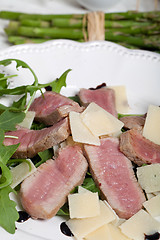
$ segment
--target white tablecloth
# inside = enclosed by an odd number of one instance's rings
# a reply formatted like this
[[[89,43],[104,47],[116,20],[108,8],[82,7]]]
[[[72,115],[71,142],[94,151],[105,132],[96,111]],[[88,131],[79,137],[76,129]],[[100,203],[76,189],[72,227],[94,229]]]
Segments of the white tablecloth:
[[[51,13],[55,14],[72,13],[84,13],[88,11],[89,10],[85,9],[78,4],[75,0],[0,0],[0,11],[5,10],[14,11],[18,11],[30,13],[45,13],[43,14]],[[118,3],[111,7],[107,9],[104,9],[105,12],[114,12],[132,10],[136,10],[137,4],[137,0],[119,0],[119,3]],[[8,22],[9,21],[1,20],[0,18],[0,49],[6,48],[7,47],[11,45],[7,42],[7,38],[4,32],[4,28]],[[151,11],[155,9],[155,1],[153,0],[139,0],[139,11]],[[160,2],[158,2],[158,5],[157,9],[160,10]]]

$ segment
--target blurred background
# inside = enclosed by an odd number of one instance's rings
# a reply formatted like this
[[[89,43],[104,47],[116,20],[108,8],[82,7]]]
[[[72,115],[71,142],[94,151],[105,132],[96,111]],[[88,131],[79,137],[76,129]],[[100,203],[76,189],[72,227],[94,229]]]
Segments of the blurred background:
[[[126,13],[129,11],[144,12],[144,13],[149,11],[153,13],[149,17],[145,17],[137,18],[135,14],[131,19],[125,15],[124,19],[117,18],[115,24],[115,17],[114,15],[113,20],[109,17],[107,22],[105,28],[106,37],[105,40],[107,40],[119,43],[130,48],[136,48],[147,49],[159,52],[160,50],[159,44],[160,30],[160,17],[159,13],[160,7],[160,0],[22,0],[0,0],[0,45],[0,49],[16,44],[20,44],[28,42],[36,42],[36,43],[58,38],[69,38],[62,34],[54,36],[52,35],[48,37],[46,30],[43,29],[46,28],[50,31],[54,28],[64,32],[71,28],[75,32],[82,31],[82,24],[77,28],[76,24],[74,27],[69,24],[69,25],[58,27],[49,21],[49,25],[45,23],[38,25],[34,22],[30,30],[31,25],[26,25],[26,21],[21,21],[21,22],[8,14],[5,15],[1,14],[2,11],[16,12],[38,14],[47,14],[58,15],[56,14],[64,15],[63,18],[68,18],[67,15],[72,14],[76,15],[81,14],[80,21],[83,22],[83,15],[91,11],[101,10],[105,13],[113,13],[120,12]],[[40,31],[36,28],[40,27],[44,34],[35,37],[35,32]],[[149,41],[148,48],[142,42],[143,39]],[[76,39],[69,37],[73,40],[82,41],[87,41],[80,37]],[[28,34],[28,30],[33,32],[34,34]],[[158,48],[152,48],[153,45],[158,46]],[[116,35],[120,36],[117,40]],[[31,20],[29,16],[27,20]],[[131,37],[135,37],[135,39],[131,39]],[[138,45],[134,45],[137,41]]]

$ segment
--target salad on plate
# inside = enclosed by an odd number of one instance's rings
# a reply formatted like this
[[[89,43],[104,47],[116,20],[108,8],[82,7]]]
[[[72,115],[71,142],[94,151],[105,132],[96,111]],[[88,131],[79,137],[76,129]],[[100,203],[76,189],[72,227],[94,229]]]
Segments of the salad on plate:
[[[0,103],[0,167],[1,171],[0,186],[0,226],[12,235],[16,232],[16,221],[23,221],[28,218],[45,220],[59,216],[63,216],[64,220],[61,224],[60,228],[63,233],[76,239],[83,239],[90,240],[111,238],[115,240],[126,239],[140,240],[147,239],[159,239],[160,224],[159,220],[160,212],[159,208],[160,198],[160,137],[158,119],[160,119],[160,107],[150,104],[147,113],[139,115],[128,114],[129,108],[125,86],[107,86],[103,83],[95,88],[81,88],[76,96],[65,97],[60,93],[62,87],[66,87],[66,80],[71,69],[67,70],[56,80],[44,84],[40,84],[36,75],[31,67],[25,62],[19,59],[6,59],[0,61],[0,65],[5,67],[15,62],[17,71],[20,67],[30,71],[34,79],[33,84],[14,87],[10,86],[10,79],[16,79],[16,75],[9,75],[3,72],[0,73],[0,98],[8,96],[18,96],[9,106]],[[10,192],[20,198],[20,211],[16,207],[16,202],[10,198]],[[39,92],[39,97],[35,94]]]

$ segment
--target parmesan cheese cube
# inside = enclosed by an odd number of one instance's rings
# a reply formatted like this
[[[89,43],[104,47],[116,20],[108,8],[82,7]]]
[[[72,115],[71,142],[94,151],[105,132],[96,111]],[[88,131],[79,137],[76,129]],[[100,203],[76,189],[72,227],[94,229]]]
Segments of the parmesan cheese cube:
[[[76,142],[90,144],[96,145],[100,145],[100,141],[98,137],[94,136],[91,132],[83,123],[80,116],[80,113],[74,112],[70,112],[69,114],[70,126],[73,140]]]
[[[152,105],[149,105],[147,113],[147,118],[146,116],[145,124],[143,130],[143,136],[156,144],[159,144],[160,146],[160,107]]]
[[[96,216],[96,217],[80,219],[69,219],[66,223],[69,228],[74,235],[77,239],[81,239],[88,235],[90,233],[94,231],[104,225],[115,220],[115,216],[112,212],[106,205],[103,201],[100,200],[100,215]]]
[[[82,193],[77,193],[68,195],[68,199],[69,207],[70,218],[85,218],[94,217],[100,215],[100,207],[98,193],[93,193],[89,191]]]
[[[33,111],[28,111],[26,114],[26,115],[23,121],[21,123],[17,124],[22,127],[30,129],[32,125],[33,121],[35,117],[35,112]]]
[[[111,114],[99,106],[95,103],[90,103],[86,109],[80,115],[83,122],[92,133],[94,135],[98,137],[99,136],[114,134],[115,134],[120,131],[124,124],[119,120]]]
[[[157,191],[160,191],[160,163],[155,163],[157,164],[154,164],[143,166],[137,168],[137,173],[138,181],[142,188],[143,189],[144,189],[146,193],[153,193]]]
[[[111,86],[110,88],[114,90],[115,94],[115,101],[116,109],[118,113],[123,113],[121,114],[128,113],[129,111],[129,106],[127,97],[126,88],[126,87],[122,85],[120,86]]]
[[[28,163],[24,162],[21,163],[15,167],[14,167],[10,170],[12,175],[12,180],[11,187],[14,188],[19,184],[26,178],[31,174],[36,171],[36,168],[30,159],[27,159]]]
[[[151,235],[155,233],[160,231],[160,222],[156,221],[152,216],[145,211],[143,210],[141,210],[127,220],[121,225],[119,226],[121,230],[125,235],[134,240],[144,240],[144,236],[147,235]]]
[[[147,201],[143,203],[143,205],[149,214],[151,214],[152,217],[155,217],[160,216],[160,195],[158,195],[154,197]]]

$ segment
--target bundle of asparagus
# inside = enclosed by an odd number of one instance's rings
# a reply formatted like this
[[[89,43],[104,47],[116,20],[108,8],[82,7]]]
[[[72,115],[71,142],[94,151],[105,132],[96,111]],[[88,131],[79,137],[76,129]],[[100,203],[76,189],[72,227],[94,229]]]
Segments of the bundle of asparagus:
[[[29,14],[17,12],[0,11],[0,18],[10,20],[8,25],[5,29],[8,39],[12,44],[33,43],[40,43],[52,39],[70,39],[82,42],[86,40],[84,37],[84,31],[87,36],[87,21],[84,21],[85,14],[78,14],[54,15],[50,14],[46,15],[42,14]],[[129,48],[136,48],[149,50],[157,52],[160,52],[160,11],[146,12],[141,12],[127,11],[129,12],[113,13],[105,13],[105,19],[104,23],[105,33],[104,35],[106,40],[118,43]]]

